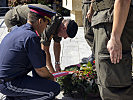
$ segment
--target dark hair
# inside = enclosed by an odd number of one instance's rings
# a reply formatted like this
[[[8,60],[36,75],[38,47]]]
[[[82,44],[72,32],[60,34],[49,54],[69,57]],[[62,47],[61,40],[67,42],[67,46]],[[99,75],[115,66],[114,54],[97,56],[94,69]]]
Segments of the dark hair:
[[[35,23],[38,19],[42,18],[44,21],[45,23],[46,19],[42,16],[40,15],[30,11],[28,14],[28,22],[29,20],[32,24]]]
[[[73,20],[69,19],[65,19],[64,18],[63,23],[67,23],[67,31],[66,29],[68,36],[68,37],[73,38],[76,36],[78,30],[78,26],[77,23]]]

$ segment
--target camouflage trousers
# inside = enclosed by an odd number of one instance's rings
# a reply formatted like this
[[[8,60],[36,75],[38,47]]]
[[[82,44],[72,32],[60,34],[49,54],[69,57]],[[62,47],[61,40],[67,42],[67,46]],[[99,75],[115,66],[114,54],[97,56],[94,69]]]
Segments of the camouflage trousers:
[[[122,60],[117,64],[112,64],[111,62],[109,53],[107,49],[107,43],[110,38],[111,33],[112,29],[112,23],[108,23],[108,22],[95,25],[93,29],[94,35],[95,51],[96,67],[98,78],[98,82],[100,93],[101,96],[103,100],[133,100],[133,92],[132,73],[132,62],[131,49],[131,45],[133,41],[133,7],[130,7],[129,15],[128,16],[123,32],[121,37],[122,47]]]

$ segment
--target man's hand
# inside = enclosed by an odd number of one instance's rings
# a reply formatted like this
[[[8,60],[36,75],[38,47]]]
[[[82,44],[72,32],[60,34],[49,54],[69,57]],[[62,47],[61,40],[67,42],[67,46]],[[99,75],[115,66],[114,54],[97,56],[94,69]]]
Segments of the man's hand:
[[[122,45],[120,39],[112,39],[112,38],[108,41],[107,46],[107,48],[110,54],[110,58],[112,63],[117,64],[115,63],[119,63],[120,59],[122,59]]]
[[[92,11],[88,10],[86,17],[90,23],[92,18],[93,13],[90,12]]]
[[[60,72],[61,71],[60,64],[55,64],[55,66],[56,72]]]
[[[110,54],[110,58],[112,63],[117,64],[115,63],[119,63],[120,59],[122,59],[122,45],[120,40],[121,36],[122,33],[126,22],[130,6],[131,0],[115,0],[114,5],[113,20],[112,32],[110,40],[108,41],[107,48]]]

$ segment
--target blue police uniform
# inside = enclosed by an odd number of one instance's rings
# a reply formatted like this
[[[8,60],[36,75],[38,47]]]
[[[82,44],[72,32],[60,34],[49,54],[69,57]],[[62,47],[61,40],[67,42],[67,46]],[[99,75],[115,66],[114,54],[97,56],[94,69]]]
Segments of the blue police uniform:
[[[46,57],[45,53],[41,49],[40,38],[33,28],[29,23],[26,23],[26,24],[20,27],[16,28],[6,36],[3,40],[0,45],[0,91],[5,95],[17,98],[21,98],[23,100],[31,100],[31,99],[35,100],[39,99],[40,100],[50,100],[54,98],[60,91],[59,84],[53,81],[45,79],[40,77],[35,73],[34,68],[40,68],[46,66]],[[27,75],[28,72],[32,70],[33,71],[33,75],[32,77]]]

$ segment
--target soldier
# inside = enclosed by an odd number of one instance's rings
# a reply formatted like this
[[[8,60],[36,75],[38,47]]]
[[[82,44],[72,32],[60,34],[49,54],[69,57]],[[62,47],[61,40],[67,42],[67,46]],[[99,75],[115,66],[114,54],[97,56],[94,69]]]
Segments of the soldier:
[[[51,62],[51,58],[49,50],[50,43],[52,38],[53,38],[54,42],[54,47],[55,63],[55,68],[57,72],[61,70],[60,65],[60,48],[61,50],[60,42],[62,38],[60,37],[68,38],[66,37],[74,38],[77,32],[78,28],[78,27],[75,21],[73,20],[67,19],[63,20],[65,19],[59,14],[55,14],[57,15],[53,17],[51,24],[47,26],[46,30],[45,30],[43,35],[41,37],[42,48],[45,51],[46,55],[46,59],[47,65],[50,70],[51,73],[54,73],[55,71]],[[18,25],[16,26],[20,26],[26,23],[27,17],[28,12],[29,10],[27,6],[27,5],[20,5],[16,7],[15,8],[8,11],[5,16],[5,23],[9,30],[13,29],[13,26]],[[54,11],[48,7],[49,6],[38,4],[31,4],[42,8],[45,8],[51,11]],[[58,36],[59,35],[61,36]]]
[[[19,5],[15,7],[14,8],[9,10],[6,14],[4,18],[4,20],[9,32],[10,32],[13,27],[13,26],[18,25],[16,26],[20,26],[26,23],[27,23],[27,18],[29,10],[28,5]],[[31,5],[39,7],[44,8],[50,11],[54,11],[53,10],[45,5],[37,4],[29,4]]]
[[[95,38],[95,55],[96,63],[95,61],[98,78],[98,82],[100,93],[101,96],[103,100],[132,100],[133,98],[133,94],[132,73],[132,62],[131,49],[131,45],[133,41],[133,5],[130,0],[94,0],[94,2],[92,2],[93,8],[95,12],[92,19],[92,25]]]
[[[55,15],[55,12],[52,12],[42,8],[30,5],[29,4],[30,11],[28,15],[28,19],[27,23],[21,26],[16,28],[7,35],[6,36],[2,41],[0,47],[0,90],[2,94],[7,95],[7,96],[6,100],[53,100],[57,94],[58,95],[60,92],[60,87],[58,83],[54,82],[54,76],[51,74],[46,66],[46,55],[42,49],[41,48],[40,38],[39,35],[42,34],[48,23],[53,15]],[[32,77],[26,74],[30,71],[34,72]]]
[[[89,61],[93,62],[94,58],[93,42],[94,36],[91,26],[91,19],[93,14],[93,10],[91,6],[91,0],[83,0],[82,12],[83,16],[83,24],[84,30],[85,38],[89,46],[91,47],[92,53],[90,56],[91,57],[81,59],[84,61],[82,62],[88,62]]]

